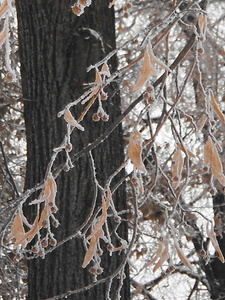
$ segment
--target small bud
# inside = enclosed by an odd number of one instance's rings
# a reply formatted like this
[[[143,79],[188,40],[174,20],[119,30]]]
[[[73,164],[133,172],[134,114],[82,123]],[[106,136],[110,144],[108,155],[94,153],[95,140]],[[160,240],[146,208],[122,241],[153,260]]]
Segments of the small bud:
[[[53,220],[52,224],[56,229],[59,225],[59,224],[58,220]]]
[[[42,223],[42,227],[45,227],[46,228],[48,224],[48,221],[47,220],[43,220]]]
[[[152,88],[151,87],[147,87],[146,90],[146,92],[150,94],[152,92]]]
[[[72,145],[73,144],[69,143],[65,146],[65,150],[68,152],[70,152],[72,149]]]
[[[100,95],[101,100],[106,100],[107,98],[107,94],[105,93],[101,93],[101,97]]]
[[[95,121],[96,122],[100,120],[100,118],[96,112],[95,115],[94,113],[92,117],[93,121]]]
[[[203,172],[206,173],[209,171],[209,167],[207,166],[206,166],[203,168]]]
[[[145,92],[143,95],[143,98],[146,100],[148,100],[149,96],[148,93]]]
[[[49,245],[48,244],[46,240],[42,240],[41,242],[41,246],[44,248],[45,248]]]
[[[34,245],[33,247],[32,245],[31,250],[33,253],[37,253],[38,251],[36,247]]]
[[[54,238],[53,238],[49,240],[50,245],[52,246],[56,246],[57,242]]]
[[[76,4],[72,6],[72,10],[74,14],[78,15],[80,12],[81,11],[79,6]]]
[[[102,268],[98,268],[96,271],[96,272],[98,275],[102,273],[103,271],[103,269]]]
[[[114,221],[117,223],[121,222],[120,221],[120,218],[118,217],[114,217]]]
[[[154,102],[154,98],[153,100],[150,96],[148,99],[148,103],[151,104],[155,103]]]
[[[200,254],[201,256],[205,256],[206,254],[205,250],[201,249],[203,250],[200,250]]]
[[[105,122],[109,120],[109,116],[107,115],[103,115],[102,118],[103,121]]]
[[[92,274],[96,274],[96,271],[94,267],[90,267],[89,272]]]
[[[107,245],[107,249],[108,251],[112,251],[113,249],[114,248],[110,245]]]
[[[52,213],[56,213],[57,211],[57,207],[53,206],[50,208],[50,209]]]
[[[216,193],[217,192],[213,189],[209,189],[211,190],[209,191],[212,196],[213,194],[213,197]]]
[[[69,165],[66,163],[63,167],[64,172],[68,172],[70,169]]]
[[[18,252],[14,257],[13,260],[14,262],[18,262],[22,257],[22,254],[21,256]]]
[[[79,3],[84,6],[88,5],[87,4],[87,0],[79,0]]]

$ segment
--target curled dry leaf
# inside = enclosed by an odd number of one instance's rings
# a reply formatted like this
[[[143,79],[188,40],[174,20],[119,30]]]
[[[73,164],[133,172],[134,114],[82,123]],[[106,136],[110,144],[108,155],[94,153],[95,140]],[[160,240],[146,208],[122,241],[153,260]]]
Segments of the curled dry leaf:
[[[218,105],[215,99],[212,91],[210,91],[209,94],[211,101],[212,106],[214,110],[218,116],[221,121],[224,122],[225,122],[225,118]]]
[[[209,135],[207,142],[205,143],[204,150],[204,158],[205,164],[210,164],[210,167],[213,175],[224,187],[225,185],[225,177],[223,173],[223,169],[221,161],[214,143],[213,142],[210,136]]]
[[[146,169],[143,163],[141,155],[142,153],[142,138],[140,133],[136,130],[130,135],[129,143],[128,154],[128,155],[132,162],[135,167],[141,171],[146,172]]]
[[[66,109],[64,114],[64,118],[65,120],[70,126],[75,127],[82,131],[84,131],[84,127],[79,124],[74,118],[69,110],[70,109]]]
[[[207,222],[206,229],[207,235],[208,235],[213,246],[215,250],[218,254],[218,256],[222,263],[224,263],[224,257],[219,246],[215,233],[213,227],[212,223],[211,225],[211,229],[209,229],[209,225]]]

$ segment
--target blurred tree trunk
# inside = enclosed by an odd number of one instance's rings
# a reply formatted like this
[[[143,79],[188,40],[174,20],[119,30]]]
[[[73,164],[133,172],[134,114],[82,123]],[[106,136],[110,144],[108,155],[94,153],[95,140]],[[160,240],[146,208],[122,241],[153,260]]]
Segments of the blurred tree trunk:
[[[86,68],[100,60],[115,47],[114,14],[113,10],[108,8],[108,1],[103,0],[94,2],[80,18],[72,13],[71,7],[75,1],[47,0],[16,0],[18,18],[22,84],[27,141],[27,167],[25,189],[29,189],[44,179],[47,165],[52,154],[53,148],[59,146],[63,139],[66,132],[66,125],[63,118],[57,118],[57,113],[64,108],[66,104],[82,95],[86,83],[94,82],[95,72],[86,73]],[[93,282],[93,276],[85,269],[81,267],[85,253],[82,240],[77,238],[67,242],[42,259],[31,259],[28,264],[29,273],[28,278],[29,299],[45,299],[64,292],[85,286]],[[55,230],[56,240],[61,241],[76,230],[85,220],[90,211],[95,189],[89,155],[87,154],[75,162],[75,167],[67,173],[62,172],[57,181],[57,205],[59,209],[57,217],[62,225]],[[97,104],[90,110],[82,124],[85,128],[84,132],[73,132],[73,138],[74,152],[81,150],[89,143],[95,140],[120,114],[120,100],[116,85],[109,87],[108,92],[111,97],[104,103],[104,107],[109,116],[109,122],[100,121],[96,123],[92,121],[92,115],[97,111]],[[123,160],[123,140],[122,129],[119,125],[114,132],[92,153],[96,164],[96,172],[98,181],[104,185],[108,176],[113,173]],[[106,282],[82,293],[70,296],[69,299],[105,299],[105,293],[109,282]],[[104,272],[102,276],[106,276],[116,269],[123,257],[117,254],[111,257],[103,254],[102,265]],[[114,203],[118,210],[126,209],[126,199],[125,186],[121,185],[114,195]],[[122,299],[129,299],[129,278],[127,270],[121,294]],[[127,240],[127,226],[124,222],[119,228],[118,233]],[[116,298],[116,291],[119,284],[119,279],[114,279],[112,287],[112,299]],[[81,106],[76,106],[72,114],[77,118],[82,110]],[[115,70],[117,62],[115,58],[110,60],[111,71]],[[56,161],[58,165],[64,161],[62,156]],[[29,210],[29,217],[34,216],[35,212]]]
[[[208,280],[210,287],[211,298],[214,300],[219,299],[225,299],[225,264],[221,262],[218,257],[217,257],[210,260],[208,265],[206,267],[206,276]],[[222,253],[225,258],[225,236],[224,232],[225,232],[225,195],[219,192],[213,197],[214,216],[214,220],[218,219],[217,220],[218,228],[215,228],[215,232],[218,232],[217,240]]]

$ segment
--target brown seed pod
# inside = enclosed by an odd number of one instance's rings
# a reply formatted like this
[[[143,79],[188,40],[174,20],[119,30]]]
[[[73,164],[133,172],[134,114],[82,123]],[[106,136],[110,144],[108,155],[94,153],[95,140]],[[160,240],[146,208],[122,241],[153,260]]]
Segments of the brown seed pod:
[[[76,13],[76,15],[80,13],[81,10],[80,9],[79,5],[76,4],[72,6],[72,10],[75,15]]]
[[[100,120],[100,118],[96,112],[95,115],[94,113],[92,117],[93,121],[95,121],[96,122]]]

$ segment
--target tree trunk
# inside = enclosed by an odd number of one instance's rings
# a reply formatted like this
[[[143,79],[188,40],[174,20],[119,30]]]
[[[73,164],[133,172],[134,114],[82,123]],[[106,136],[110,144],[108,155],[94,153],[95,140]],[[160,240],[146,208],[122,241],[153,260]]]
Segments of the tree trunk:
[[[212,300],[216,300],[221,299],[225,300],[225,264],[217,257],[217,253],[215,251],[215,257],[211,257],[210,260],[205,260],[200,254],[203,248],[206,253],[209,245],[209,239],[205,242],[203,242],[203,237],[199,230],[197,226],[195,226],[196,234],[192,239],[196,251],[199,255],[200,264],[199,265],[205,273],[205,277],[207,281],[207,287],[209,291]],[[217,218],[217,223],[215,222],[219,226],[214,228],[215,232],[218,233],[217,239],[221,252],[225,258],[225,236],[224,232],[225,222],[225,202],[224,195],[218,192],[213,198],[214,216],[215,221]],[[205,280],[203,283],[205,284]]]
[[[218,257],[214,257],[216,258],[211,259],[207,267],[206,272],[206,276],[209,283],[210,287],[211,298],[214,300],[218,299],[222,299],[225,300],[225,264],[221,262]],[[224,194],[222,194],[218,192],[213,199],[214,214],[214,218],[215,220],[219,220],[218,224],[218,228],[215,228],[215,231],[218,232],[217,240],[222,253],[225,258],[225,236],[224,232],[225,226],[225,199]]]
[[[94,72],[86,73],[86,68],[100,60],[115,47],[114,16],[113,10],[108,8],[108,1],[103,0],[95,1],[89,8],[85,9],[85,14],[80,17],[75,16],[72,12],[71,7],[75,1],[47,0],[16,0],[18,18],[22,84],[27,141],[27,168],[25,189],[29,189],[39,182],[43,181],[48,163],[53,152],[53,148],[59,146],[63,139],[66,132],[66,125],[63,118],[57,118],[57,113],[64,108],[66,104],[82,95],[84,91],[85,83],[94,82],[95,76]],[[93,282],[94,278],[87,270],[81,267],[85,253],[82,239],[76,238],[70,240],[46,255],[45,259],[38,258],[29,260],[28,267],[28,299],[42,299],[49,298],[67,291],[83,287]],[[61,225],[54,231],[57,240],[61,241],[76,231],[85,220],[91,209],[96,187],[93,178],[93,172],[90,162],[90,156],[88,152],[75,162],[74,168],[67,173],[62,172],[57,180],[57,205],[59,209],[57,217]],[[104,102],[104,109],[109,115],[109,122],[92,122],[92,116],[98,109],[97,103],[92,107],[81,124],[86,128],[84,132],[73,131],[72,140],[74,154],[93,141],[120,115],[120,100],[116,85],[108,88],[109,99]],[[123,140],[122,129],[119,125],[114,131],[99,147],[92,151],[95,162],[96,174],[99,183],[104,185],[108,176],[114,172],[123,160]],[[106,293],[109,280],[84,292],[72,295],[67,299],[106,299]],[[104,253],[101,265],[104,269],[101,279],[116,270],[124,256],[117,253],[112,256]],[[121,185],[114,194],[113,199],[116,207],[119,211],[126,209],[126,199],[125,186]],[[126,277],[121,293],[122,299],[129,299],[129,282],[128,269],[126,266]],[[120,280],[114,278],[111,290],[111,299],[116,299]],[[117,230],[119,235],[127,240],[127,226],[125,221]],[[75,118],[79,117],[83,107],[79,105],[72,112]],[[116,70],[116,57],[110,60],[111,71]],[[29,218],[33,218],[36,212],[31,209],[25,208]],[[62,154],[55,163],[55,167],[65,161]]]

